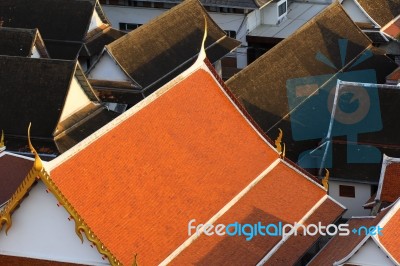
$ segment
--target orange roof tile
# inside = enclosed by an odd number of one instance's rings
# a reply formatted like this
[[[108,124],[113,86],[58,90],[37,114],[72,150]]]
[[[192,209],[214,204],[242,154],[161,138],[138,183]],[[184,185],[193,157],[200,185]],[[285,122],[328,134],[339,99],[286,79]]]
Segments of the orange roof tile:
[[[146,265],[158,264],[187,239],[187,223],[195,217],[199,222],[206,222],[278,158],[278,154],[267,144],[238,111],[213,77],[204,65],[188,76],[180,78],[174,86],[170,84],[163,88],[79,145],[55,160],[50,168],[52,179],[67,199],[106,247],[125,265],[132,265],[134,254],[138,253],[139,264]],[[286,199],[288,205],[279,206],[281,219],[300,216],[291,213],[290,199]],[[325,192],[321,191],[315,195],[309,195],[301,205],[306,209],[315,202],[315,197],[320,197]],[[307,185],[300,185],[297,189],[306,192]]]
[[[398,200],[397,205],[392,208],[396,208],[396,210],[389,219],[387,223],[382,226],[383,227],[382,232],[383,236],[379,236],[379,240],[380,242],[391,256],[399,263],[400,263],[400,246],[399,242],[400,236],[400,209],[399,211],[400,200]]]
[[[400,162],[394,162],[389,164],[386,168],[382,185],[382,188],[380,196],[380,200],[383,202],[393,203],[394,202],[400,197]]]
[[[330,240],[327,244],[313,259],[308,266],[333,265],[334,262],[339,261],[344,258],[348,255],[362,242],[365,237],[365,235],[351,234],[347,236],[343,236],[337,235]],[[383,219],[390,209],[390,207],[379,213],[376,217],[371,217],[353,218],[348,221],[349,226],[347,227],[351,230],[353,228],[358,228],[361,226],[369,227],[371,226],[375,226]]]
[[[264,225],[271,223],[293,223],[301,220],[312,207],[326,195],[326,191],[321,188],[285,163],[281,162],[270,172],[235,205],[215,222],[215,224],[228,224],[236,222],[254,224],[260,222]],[[282,238],[280,237],[263,236],[257,235],[248,242],[244,236],[207,236],[203,234],[172,261],[171,265],[256,265]],[[280,254],[280,249],[272,256],[272,261],[268,260],[266,265],[277,264],[280,259],[289,263],[284,265],[293,264],[315,241],[304,241],[298,237],[300,242],[296,243],[288,242],[289,246],[295,248],[295,253],[291,248],[289,253]],[[308,222],[318,219],[325,221],[332,222],[337,219],[344,210],[335,203],[331,203],[329,197],[314,214],[309,217]],[[286,242],[281,248],[286,250]]]
[[[394,39],[399,39],[400,37],[400,17],[397,17],[386,25],[386,26],[383,27],[381,31],[385,33],[387,35]]]

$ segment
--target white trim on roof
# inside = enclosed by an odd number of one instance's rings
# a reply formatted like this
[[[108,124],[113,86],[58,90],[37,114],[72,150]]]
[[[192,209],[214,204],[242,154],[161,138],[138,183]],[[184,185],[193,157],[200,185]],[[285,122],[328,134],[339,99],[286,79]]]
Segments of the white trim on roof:
[[[191,236],[184,242],[163,261],[158,265],[167,265],[175,258],[184,250],[193,243],[196,239],[200,237],[203,232],[204,225],[212,224],[223,215],[230,210],[231,207],[233,206],[242,198],[270,172],[282,161],[278,158],[270,165],[247,186],[239,193],[209,220],[200,228],[200,234],[194,234]]]
[[[384,180],[385,175],[387,166],[391,164],[396,162],[400,163],[400,158],[398,158],[390,157],[385,154],[383,154],[383,158],[381,172],[378,187],[377,193],[375,199],[376,200],[380,200],[383,186]]]
[[[381,26],[367,13],[365,9],[363,9],[363,7],[359,4],[358,0],[354,0],[354,2],[361,10],[371,21],[377,28],[381,28]]]
[[[385,36],[386,36],[392,40],[397,41],[398,41],[397,39],[388,34],[384,32],[387,28],[394,24],[396,21],[400,19],[400,15],[397,16],[384,26],[380,29],[381,34]]]
[[[5,155],[7,155],[20,158],[23,159],[31,161],[34,161],[34,158],[29,157],[13,153],[6,151],[2,151],[4,152],[0,152],[0,158],[4,156]]]
[[[294,231],[292,234],[283,236],[281,241],[280,241],[269,251],[265,257],[260,260],[257,264],[257,266],[261,266],[266,264],[267,262],[276,252],[293,234],[294,236]],[[297,231],[298,228],[319,208],[326,199],[328,199],[328,195],[324,195],[298,222],[296,225],[295,230]]]

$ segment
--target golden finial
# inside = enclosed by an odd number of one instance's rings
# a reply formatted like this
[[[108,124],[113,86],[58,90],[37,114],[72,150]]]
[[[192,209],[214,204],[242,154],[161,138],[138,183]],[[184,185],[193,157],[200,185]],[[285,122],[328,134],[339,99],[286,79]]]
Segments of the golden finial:
[[[2,133],[0,141],[0,148],[1,148],[5,147],[4,138],[4,132],[2,129]]]
[[[204,33],[200,51],[198,57],[196,61],[197,63],[199,62],[203,62],[206,58],[205,46],[205,42],[207,37],[207,32],[208,28],[207,23],[207,19],[205,15],[204,16],[204,20],[205,24],[204,29]]]
[[[285,158],[285,145],[283,142],[282,144],[283,132],[280,128],[278,128],[279,132],[279,134],[276,140],[275,141],[276,148],[281,157],[281,158]]]
[[[132,266],[138,266],[137,259],[137,254],[134,254],[134,260]]]
[[[31,153],[35,155],[34,169],[38,171],[41,171],[43,168],[43,164],[38,154],[34,148],[31,142],[30,135],[31,122],[30,124],[29,122],[28,131],[28,144],[31,151]]]
[[[329,186],[329,177],[330,173],[328,169],[325,168],[326,172],[325,176],[322,180],[322,183],[325,189],[328,190]]]

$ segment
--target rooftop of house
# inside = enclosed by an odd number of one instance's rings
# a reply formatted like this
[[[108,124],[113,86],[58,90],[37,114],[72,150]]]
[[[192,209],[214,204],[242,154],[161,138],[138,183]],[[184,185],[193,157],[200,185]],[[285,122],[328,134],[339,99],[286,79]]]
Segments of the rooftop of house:
[[[396,201],[400,196],[400,159],[384,156],[382,166],[381,174],[377,193],[375,199],[386,203],[392,203]]]
[[[385,26],[389,22],[400,14],[400,0],[376,0],[372,1],[368,0],[356,0],[358,3],[367,14],[381,27]]]
[[[337,235],[331,239],[328,243],[312,260],[309,265],[332,265],[335,263],[344,263],[354,254],[360,249],[367,240],[373,238],[375,244],[384,252],[387,257],[391,259],[393,263],[398,264],[400,260],[400,247],[398,244],[398,228],[400,220],[400,199],[398,199],[390,206],[382,210],[377,216],[363,217],[354,217],[348,221],[349,228],[358,228],[362,226],[368,227],[373,226],[380,226],[382,229],[381,235],[366,236],[362,234],[351,234],[347,236],[343,236]]]
[[[134,253],[139,254],[140,263],[147,264],[159,263],[171,253],[188,238],[186,230],[187,222],[194,217],[200,221],[207,221],[267,168],[270,164],[278,159],[278,153],[267,143],[238,110],[207,66],[200,62],[196,67],[192,67],[151,96],[129,110],[79,144],[51,162],[48,167],[53,181],[101,241],[122,264],[132,265]],[[118,225],[114,228],[101,226],[106,223]],[[101,215],[105,208],[112,212],[108,215]],[[87,200],[83,201],[79,200],[84,194]],[[101,173],[101,180],[94,177]],[[163,220],[161,227],[156,220]],[[102,154],[101,159],[93,154]],[[110,210],[110,203],[115,207]],[[116,217],[124,217],[123,221]]]
[[[12,256],[4,255],[0,255],[0,260],[3,266],[12,266],[16,265],[25,266],[85,266],[79,264],[60,262],[56,261],[44,260],[28,258],[24,257]]]
[[[258,36],[267,37],[280,38],[284,39],[290,36],[298,29],[322,11],[330,4],[299,2],[288,3],[287,12],[288,10],[287,16],[282,22],[277,25],[268,25],[262,24],[254,29],[248,34],[251,36]]]
[[[129,76],[134,81],[146,90],[147,95],[160,87],[178,75],[190,66],[196,59],[200,50],[198,48],[202,40],[204,29],[203,30],[204,17],[206,17],[208,25],[208,36],[206,42],[206,49],[208,58],[213,63],[220,59],[240,45],[240,41],[227,37],[225,33],[210,17],[198,0],[188,0],[171,9],[144,25],[106,46],[107,50]]]
[[[400,38],[400,16],[398,16],[384,26],[382,28],[380,31],[382,32],[387,36],[393,39],[394,40],[399,40]]]
[[[31,169],[33,165],[33,158],[18,155],[5,151],[0,151],[0,207],[6,203],[11,197],[25,178]]]
[[[308,149],[315,149],[321,140],[327,136],[328,128],[331,115],[326,105],[315,107],[315,103],[327,102],[327,98],[317,102],[317,97],[328,97],[329,91],[335,88],[337,79],[357,81],[360,77],[376,78],[371,80],[380,83],[385,83],[386,76],[398,67],[392,60],[385,56],[383,52],[373,47],[371,41],[354,23],[339,3],[333,3],[322,12],[307,23],[291,36],[281,42],[226,82],[250,114],[271,139],[275,139],[279,133],[279,128],[284,131],[283,140],[286,144],[286,156],[297,163],[300,154]],[[351,73],[360,73],[373,68],[374,75],[360,75]],[[309,116],[302,115],[302,113],[310,114],[311,110],[318,107],[319,112],[314,112]],[[316,126],[315,121],[323,121]],[[315,125],[310,128],[309,123]]]
[[[325,190],[307,177],[293,169],[290,165],[280,162],[269,172],[242,198],[236,204],[213,223],[227,225],[237,222],[241,224],[256,224],[260,221],[263,225],[283,223],[288,224],[299,222],[306,224],[315,223],[327,224],[332,223],[338,219],[344,211],[344,207],[326,196]],[[224,264],[231,265],[256,265],[262,261],[265,265],[294,265],[318,239],[322,235],[304,236],[300,229],[298,237],[293,235],[283,241],[281,237],[255,235],[250,241],[243,237],[226,235],[222,236],[213,235],[207,236],[203,234],[178,255],[170,264],[175,265],[206,265],[215,264],[220,265]]]
[[[0,54],[3,55],[13,56],[30,57],[32,56],[34,47],[37,46],[36,48],[42,57],[49,58],[48,54],[41,37],[37,29],[24,29],[14,28],[0,27]]]

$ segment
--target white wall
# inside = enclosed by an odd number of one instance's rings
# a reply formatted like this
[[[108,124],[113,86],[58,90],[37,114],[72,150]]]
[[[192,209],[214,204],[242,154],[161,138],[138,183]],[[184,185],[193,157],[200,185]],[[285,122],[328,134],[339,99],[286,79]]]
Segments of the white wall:
[[[342,3],[342,5],[353,21],[357,22],[366,23],[372,23],[372,22],[358,6],[354,1],[355,0],[344,0]]]
[[[41,58],[40,54],[37,48],[36,49],[36,45],[34,45],[32,51],[32,55],[29,57],[34,58]]]
[[[97,28],[103,24],[103,23],[96,10],[96,8],[93,13],[90,25],[88,31],[89,33],[92,30]]]
[[[365,216],[370,214],[370,210],[366,210],[362,207],[367,201],[371,196],[371,185],[367,184],[354,183],[350,182],[342,182],[334,180],[329,180],[329,195],[342,204],[348,209],[342,218],[350,218],[353,216]],[[355,198],[343,197],[339,196],[339,185],[355,186]]]
[[[8,232],[8,235],[5,234],[5,227],[0,233],[0,254],[35,258],[82,264],[97,265],[109,265],[108,260],[103,260],[102,257],[95,247],[92,248],[85,236],[83,245],[74,230],[75,224],[74,220],[68,221],[69,214],[62,206],[58,207],[56,198],[50,193],[46,193],[46,187],[40,180],[37,185],[31,189],[28,197],[24,199],[19,208],[12,214],[12,226]]]
[[[120,67],[106,51],[100,58],[97,62],[95,62],[93,66],[90,70],[87,76],[90,79],[106,80],[117,81],[130,81],[129,77],[126,75]]]
[[[351,264],[359,265],[380,266],[393,266],[395,265],[386,255],[376,244],[372,239],[370,239],[366,241],[366,242],[360,249],[360,250],[351,257],[346,263]]]
[[[66,100],[63,111],[62,112],[60,122],[61,122],[73,114],[89,104],[91,102],[79,83],[76,77],[74,77],[71,83],[69,91]]]

